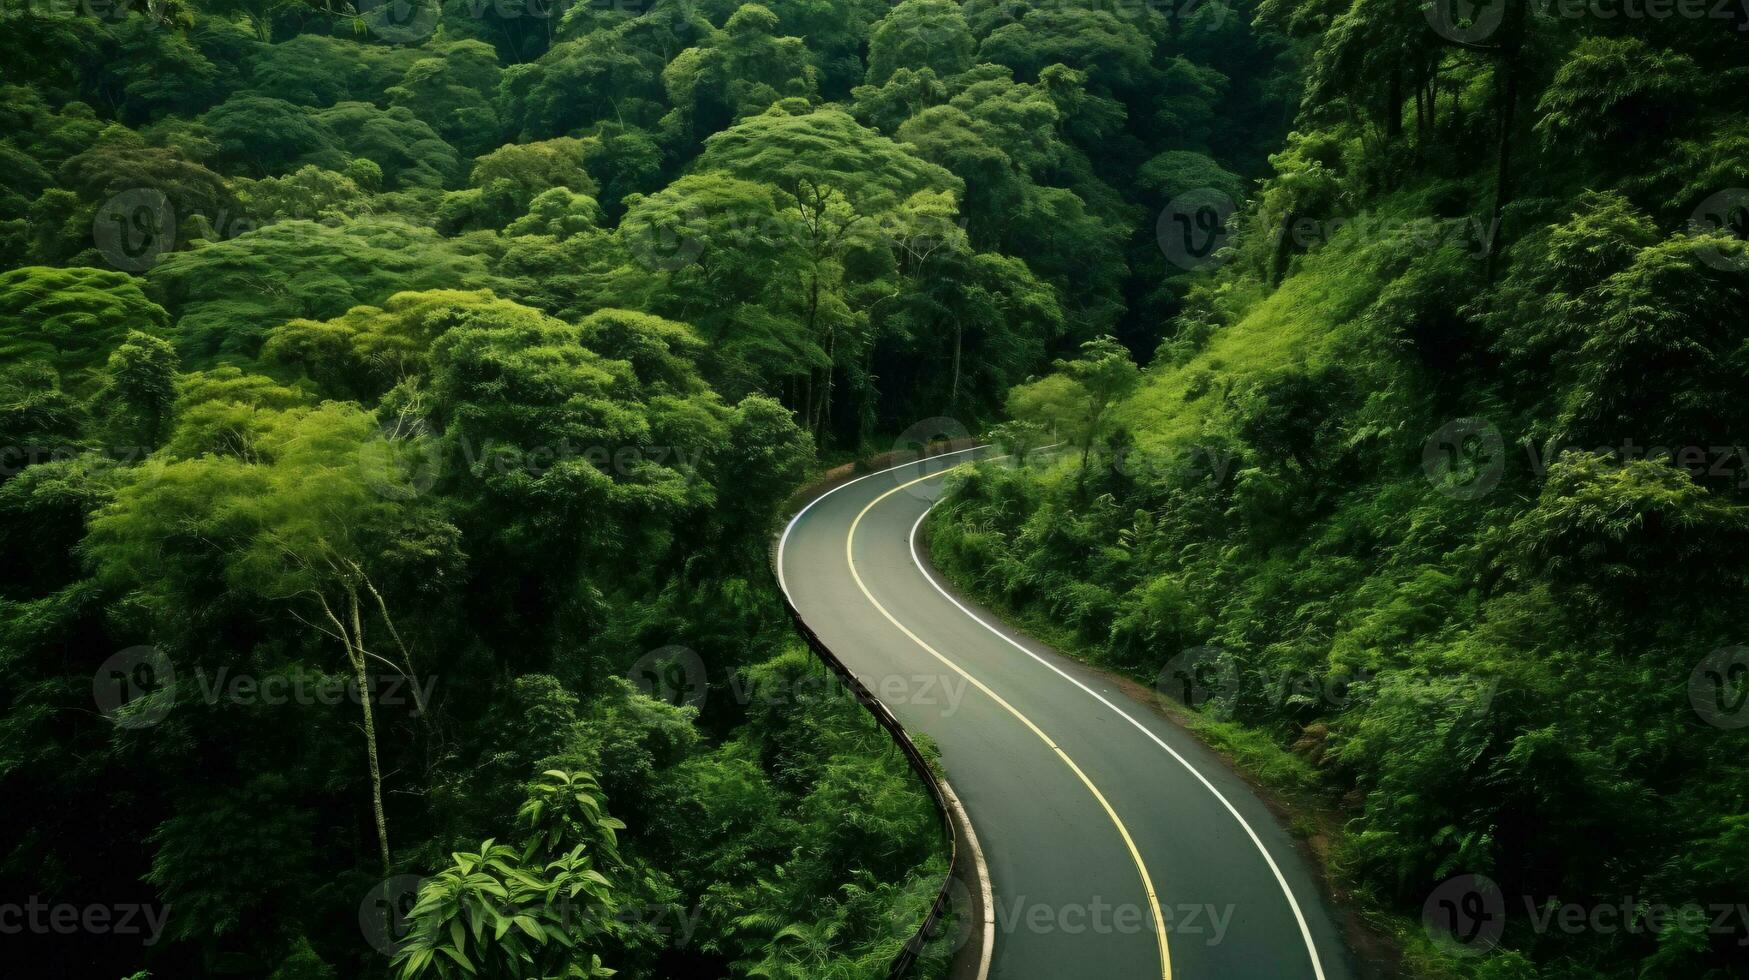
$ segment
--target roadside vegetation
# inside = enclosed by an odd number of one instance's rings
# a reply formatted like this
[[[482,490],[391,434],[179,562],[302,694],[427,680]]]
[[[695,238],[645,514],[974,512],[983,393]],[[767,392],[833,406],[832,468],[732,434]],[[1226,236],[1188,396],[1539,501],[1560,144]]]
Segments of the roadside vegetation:
[[[1749,925],[1733,912],[1749,893],[1749,791],[1741,603],[1749,464],[1742,443],[1749,260],[1741,234],[1749,192],[1742,14],[1628,23],[1513,3],[1477,6],[1474,19],[1434,25],[1414,4],[1266,2],[1258,21],[1287,35],[1309,69],[1292,133],[1178,292],[1161,343],[1132,364],[1123,349],[1094,343],[1009,395],[1001,442],[1022,451],[1062,438],[1074,451],[966,472],[931,522],[933,556],[963,587],[1026,619],[1060,624],[1073,648],[1200,711],[1212,739],[1280,785],[1310,787],[1346,822],[1329,863],[1338,884],[1420,932],[1413,969],[1492,978],[1741,977]],[[1440,900],[1472,896],[1501,911],[1492,928],[1451,932]]]

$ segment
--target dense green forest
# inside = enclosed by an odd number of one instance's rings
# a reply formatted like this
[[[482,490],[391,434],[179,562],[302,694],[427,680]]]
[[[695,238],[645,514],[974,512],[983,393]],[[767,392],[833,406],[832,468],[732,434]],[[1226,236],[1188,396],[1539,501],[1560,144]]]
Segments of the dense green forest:
[[[73,977],[634,976],[878,977],[919,921],[946,869],[931,803],[884,736],[794,640],[767,569],[767,541],[785,499],[825,462],[880,448],[920,420],[995,421],[1011,387],[1100,336],[1150,351],[1189,285],[1156,244],[1156,214],[1187,187],[1242,190],[1284,136],[1299,97],[1291,31],[1252,27],[1253,5],[817,0],[593,3],[238,0],[20,0],[0,16],[0,530],[9,556],[0,575],[0,891],[29,921],[6,941],[7,969]]]
[[[962,477],[932,523],[933,555],[967,588],[1201,712],[1198,726],[1269,780],[1321,801],[1341,820],[1328,857],[1336,882],[1409,936],[1409,973],[1505,978],[1744,976],[1749,886],[1749,662],[1742,622],[1749,471],[1739,397],[1749,373],[1749,17],[1741,8],[1487,3],[1425,9],[1401,0],[1266,0],[1256,23],[1288,40],[1305,78],[1293,128],[1259,180],[1238,192],[1207,183],[1164,213],[1161,247],[1184,270],[1156,350],[1092,341],[1010,395],[1000,440],[1027,463],[988,464]],[[1493,932],[1440,935],[1441,902],[1468,895],[1505,913]],[[1060,438],[1071,451],[1039,456],[1030,451]]]
[[[1739,7],[1387,0],[771,0],[497,0],[18,0],[0,17],[0,670],[0,896],[116,920],[6,938],[36,973],[84,977],[883,976],[945,872],[931,802],[876,726],[794,640],[767,567],[769,535],[788,498],[826,463],[893,446],[894,432],[987,427],[1022,460],[972,470],[931,525],[935,557],[966,587],[1197,709],[1211,739],[1341,817],[1329,870],[1358,905],[1405,927],[1409,972],[1509,978],[1740,976],[1745,918],[1644,929],[1550,927],[1561,907],[1714,910],[1749,897],[1749,740],[1740,616],[1749,460],[1733,395],[1749,375],[1749,14]],[[1418,919],[1457,883],[1482,880],[1512,914],[1482,945],[1425,940]]]

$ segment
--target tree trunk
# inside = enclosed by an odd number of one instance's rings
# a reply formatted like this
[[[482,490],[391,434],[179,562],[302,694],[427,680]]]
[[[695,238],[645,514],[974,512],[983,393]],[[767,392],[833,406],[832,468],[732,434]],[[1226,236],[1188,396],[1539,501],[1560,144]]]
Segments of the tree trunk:
[[[372,788],[373,813],[378,837],[379,855],[385,876],[390,873],[390,857],[383,800],[382,783],[373,711],[368,684],[358,597],[355,587],[348,586],[353,635],[351,656],[359,688],[359,700],[366,739],[367,755]]]
[[[380,859],[385,877],[390,873],[390,857],[383,800],[381,775],[373,710],[368,687],[368,676],[357,588],[349,582],[345,587],[347,593],[350,628],[341,622],[324,598],[318,597],[323,610],[343,645],[357,684],[372,792],[373,813]]]
[[[804,428],[812,434],[814,428],[814,377],[817,369],[810,367],[803,383],[799,408]]]
[[[1501,233],[1503,210],[1512,200],[1511,159],[1520,83],[1521,59],[1527,28],[1525,3],[1508,1],[1503,28],[1500,34],[1498,75],[1500,124],[1497,151],[1495,193],[1489,226],[1485,231],[1491,239],[1484,261],[1484,280],[1492,283],[1497,269],[1497,257],[1503,237]]]
[[[1438,109],[1438,97],[1441,79],[1441,63],[1436,58],[1427,70],[1428,78],[1427,82],[1428,98],[1428,125],[1430,138],[1437,138],[1437,134],[1439,118]]]
[[[364,661],[364,626],[359,620],[359,591],[351,585],[346,590],[346,599],[352,608],[352,671],[359,679],[359,711],[364,713],[364,752],[371,763],[371,813],[376,819],[376,850],[383,861],[383,873],[388,874],[388,817],[383,815],[383,769],[376,759],[376,717],[371,710],[371,691]]]
[[[1077,475],[1076,494],[1078,500],[1085,500],[1086,484],[1092,447],[1098,435],[1103,416],[1104,406],[1099,406],[1090,411],[1087,419],[1088,424],[1082,449],[1079,471]]]
[[[955,340],[952,361],[952,376],[950,392],[950,408],[957,411],[959,404],[959,391],[961,372],[963,341],[963,325],[956,316],[955,321]]]
[[[1501,228],[1504,208],[1512,201],[1511,157],[1518,97],[1519,72],[1517,51],[1513,50],[1504,54],[1501,66],[1501,113],[1496,165],[1496,184],[1489,225],[1483,232],[1491,237],[1484,259],[1484,280],[1491,283],[1495,276],[1498,252],[1501,246]]]
[[[821,400],[821,423],[822,433],[830,425],[836,363],[836,328],[829,333],[827,349],[828,359],[823,394]]]
[[[1402,74],[1400,69],[1393,68],[1388,82],[1386,114],[1386,133],[1387,145],[1393,145],[1402,132]]]
[[[402,656],[405,672],[419,716],[424,724],[429,725],[428,715],[429,707],[424,698],[409,648],[402,639],[390,615],[384,598],[371,581],[360,571],[360,576],[366,588],[375,600],[380,615],[386,627]]]
[[[1423,68],[1416,81],[1415,101],[1416,111],[1416,128],[1414,161],[1418,172],[1425,167],[1426,148],[1430,138],[1432,103],[1434,89],[1430,70]]]

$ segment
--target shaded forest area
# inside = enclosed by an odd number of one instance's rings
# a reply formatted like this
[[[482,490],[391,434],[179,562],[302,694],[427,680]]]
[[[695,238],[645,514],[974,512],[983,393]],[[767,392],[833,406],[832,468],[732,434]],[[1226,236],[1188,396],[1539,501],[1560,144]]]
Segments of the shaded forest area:
[[[1285,134],[1301,94],[1293,31],[1252,25],[1253,5],[968,2],[340,3],[255,0],[121,0],[8,5],[0,23],[0,530],[8,555],[0,581],[0,892],[28,918],[7,959],[51,975],[90,977],[618,976],[882,976],[944,874],[934,813],[896,752],[791,637],[766,567],[768,534],[785,499],[819,467],[942,416],[975,430],[1051,358],[1106,336],[1151,351],[1195,279],[1157,247],[1156,216],[1187,189],[1241,195]]]

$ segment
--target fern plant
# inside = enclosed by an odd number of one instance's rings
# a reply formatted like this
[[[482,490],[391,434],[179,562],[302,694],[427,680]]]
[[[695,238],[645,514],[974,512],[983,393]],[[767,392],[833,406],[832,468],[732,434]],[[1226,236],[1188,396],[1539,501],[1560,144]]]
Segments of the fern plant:
[[[417,980],[424,977],[520,980],[586,980],[613,975],[595,951],[616,932],[619,904],[612,881],[596,867],[597,854],[617,866],[616,831],[624,826],[602,810],[597,782],[588,773],[544,772],[518,816],[530,834],[522,849],[488,840],[475,852],[455,852],[450,866],[423,882],[409,918],[409,931],[393,958],[398,980]]]

